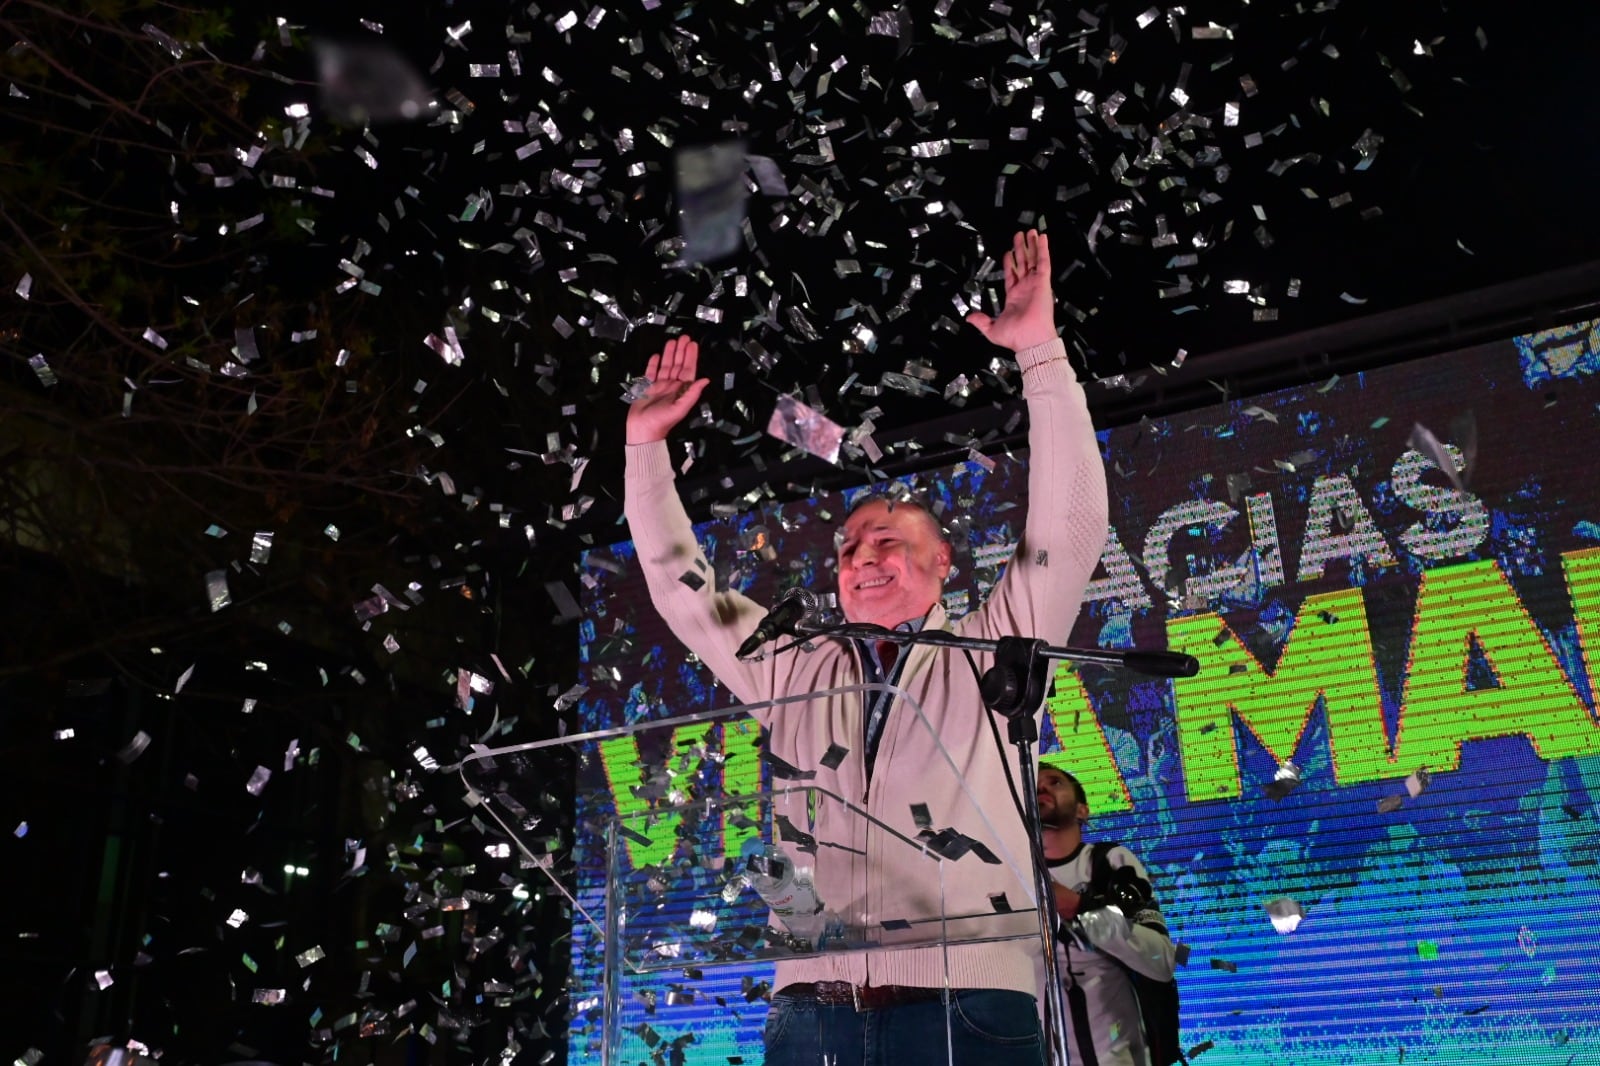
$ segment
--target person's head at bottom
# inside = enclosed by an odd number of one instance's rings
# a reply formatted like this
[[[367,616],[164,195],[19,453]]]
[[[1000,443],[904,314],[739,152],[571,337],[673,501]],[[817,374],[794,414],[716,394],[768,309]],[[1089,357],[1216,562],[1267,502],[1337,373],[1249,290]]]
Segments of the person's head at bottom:
[[[1042,764],[1038,771],[1037,794],[1040,824],[1047,830],[1063,831],[1080,830],[1090,813],[1083,786],[1073,775],[1057,767]]]

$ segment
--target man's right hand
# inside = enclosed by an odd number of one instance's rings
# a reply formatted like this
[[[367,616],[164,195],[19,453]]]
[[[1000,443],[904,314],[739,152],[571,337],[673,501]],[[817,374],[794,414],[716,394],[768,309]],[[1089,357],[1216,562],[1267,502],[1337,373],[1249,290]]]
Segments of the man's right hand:
[[[697,378],[698,344],[686,336],[670,339],[661,353],[650,357],[644,374],[651,384],[642,396],[631,404],[626,421],[626,443],[632,446],[663,440],[693,407],[709,382],[709,378]]]

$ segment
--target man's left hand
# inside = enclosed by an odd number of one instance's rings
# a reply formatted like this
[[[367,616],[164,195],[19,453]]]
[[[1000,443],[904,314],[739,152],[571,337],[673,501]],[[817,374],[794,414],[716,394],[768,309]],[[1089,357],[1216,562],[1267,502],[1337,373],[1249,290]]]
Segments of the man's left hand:
[[[1050,258],[1047,237],[1035,230],[1015,234],[1012,249],[1004,256],[1005,278],[1004,308],[996,319],[980,311],[968,315],[967,320],[992,342],[1016,352],[1056,339]]]

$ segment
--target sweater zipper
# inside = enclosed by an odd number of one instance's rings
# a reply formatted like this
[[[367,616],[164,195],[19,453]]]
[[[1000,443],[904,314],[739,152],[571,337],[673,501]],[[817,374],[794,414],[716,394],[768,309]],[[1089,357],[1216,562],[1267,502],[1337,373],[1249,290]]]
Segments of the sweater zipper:
[[[862,806],[867,809],[870,801],[871,779],[866,762],[866,738],[867,718],[870,717],[871,709],[867,701],[868,693],[859,693],[864,713],[862,722],[863,730],[861,740],[863,757],[861,762],[863,781]],[[859,676],[865,680],[868,675],[865,654],[861,644],[857,642],[852,645],[857,660]]]
[[[888,764],[892,758],[892,727],[896,706],[892,700],[890,704],[885,710],[876,762],[884,762]],[[897,664],[898,675],[884,677],[885,683],[903,683],[908,664],[902,662]],[[864,807],[870,797],[871,779],[869,778],[864,796]],[[914,647],[913,645],[906,645],[902,653],[903,657],[908,656]]]
[[[869,915],[874,913],[876,894],[872,880],[873,864],[871,860],[872,844],[872,824],[868,821],[863,823],[861,843],[862,855],[851,857],[853,875],[859,876],[867,882],[864,900],[864,914]],[[870,814],[871,779],[867,773],[865,736],[866,720],[863,716],[861,773],[863,778],[862,809]],[[854,648],[858,665],[858,676],[865,679],[867,675],[864,649],[858,643]],[[870,708],[866,706],[866,694],[861,692],[862,710],[870,715]],[[865,982],[870,985],[872,977],[869,965],[865,975]]]

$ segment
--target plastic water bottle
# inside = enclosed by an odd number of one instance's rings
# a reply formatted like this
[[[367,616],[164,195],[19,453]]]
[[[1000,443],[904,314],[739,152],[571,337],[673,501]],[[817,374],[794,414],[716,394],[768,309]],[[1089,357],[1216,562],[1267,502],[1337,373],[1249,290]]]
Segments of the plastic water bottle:
[[[826,912],[810,878],[797,869],[792,859],[770,844],[760,854],[747,875],[749,882],[788,931],[797,938],[814,943],[819,950],[837,921]]]

